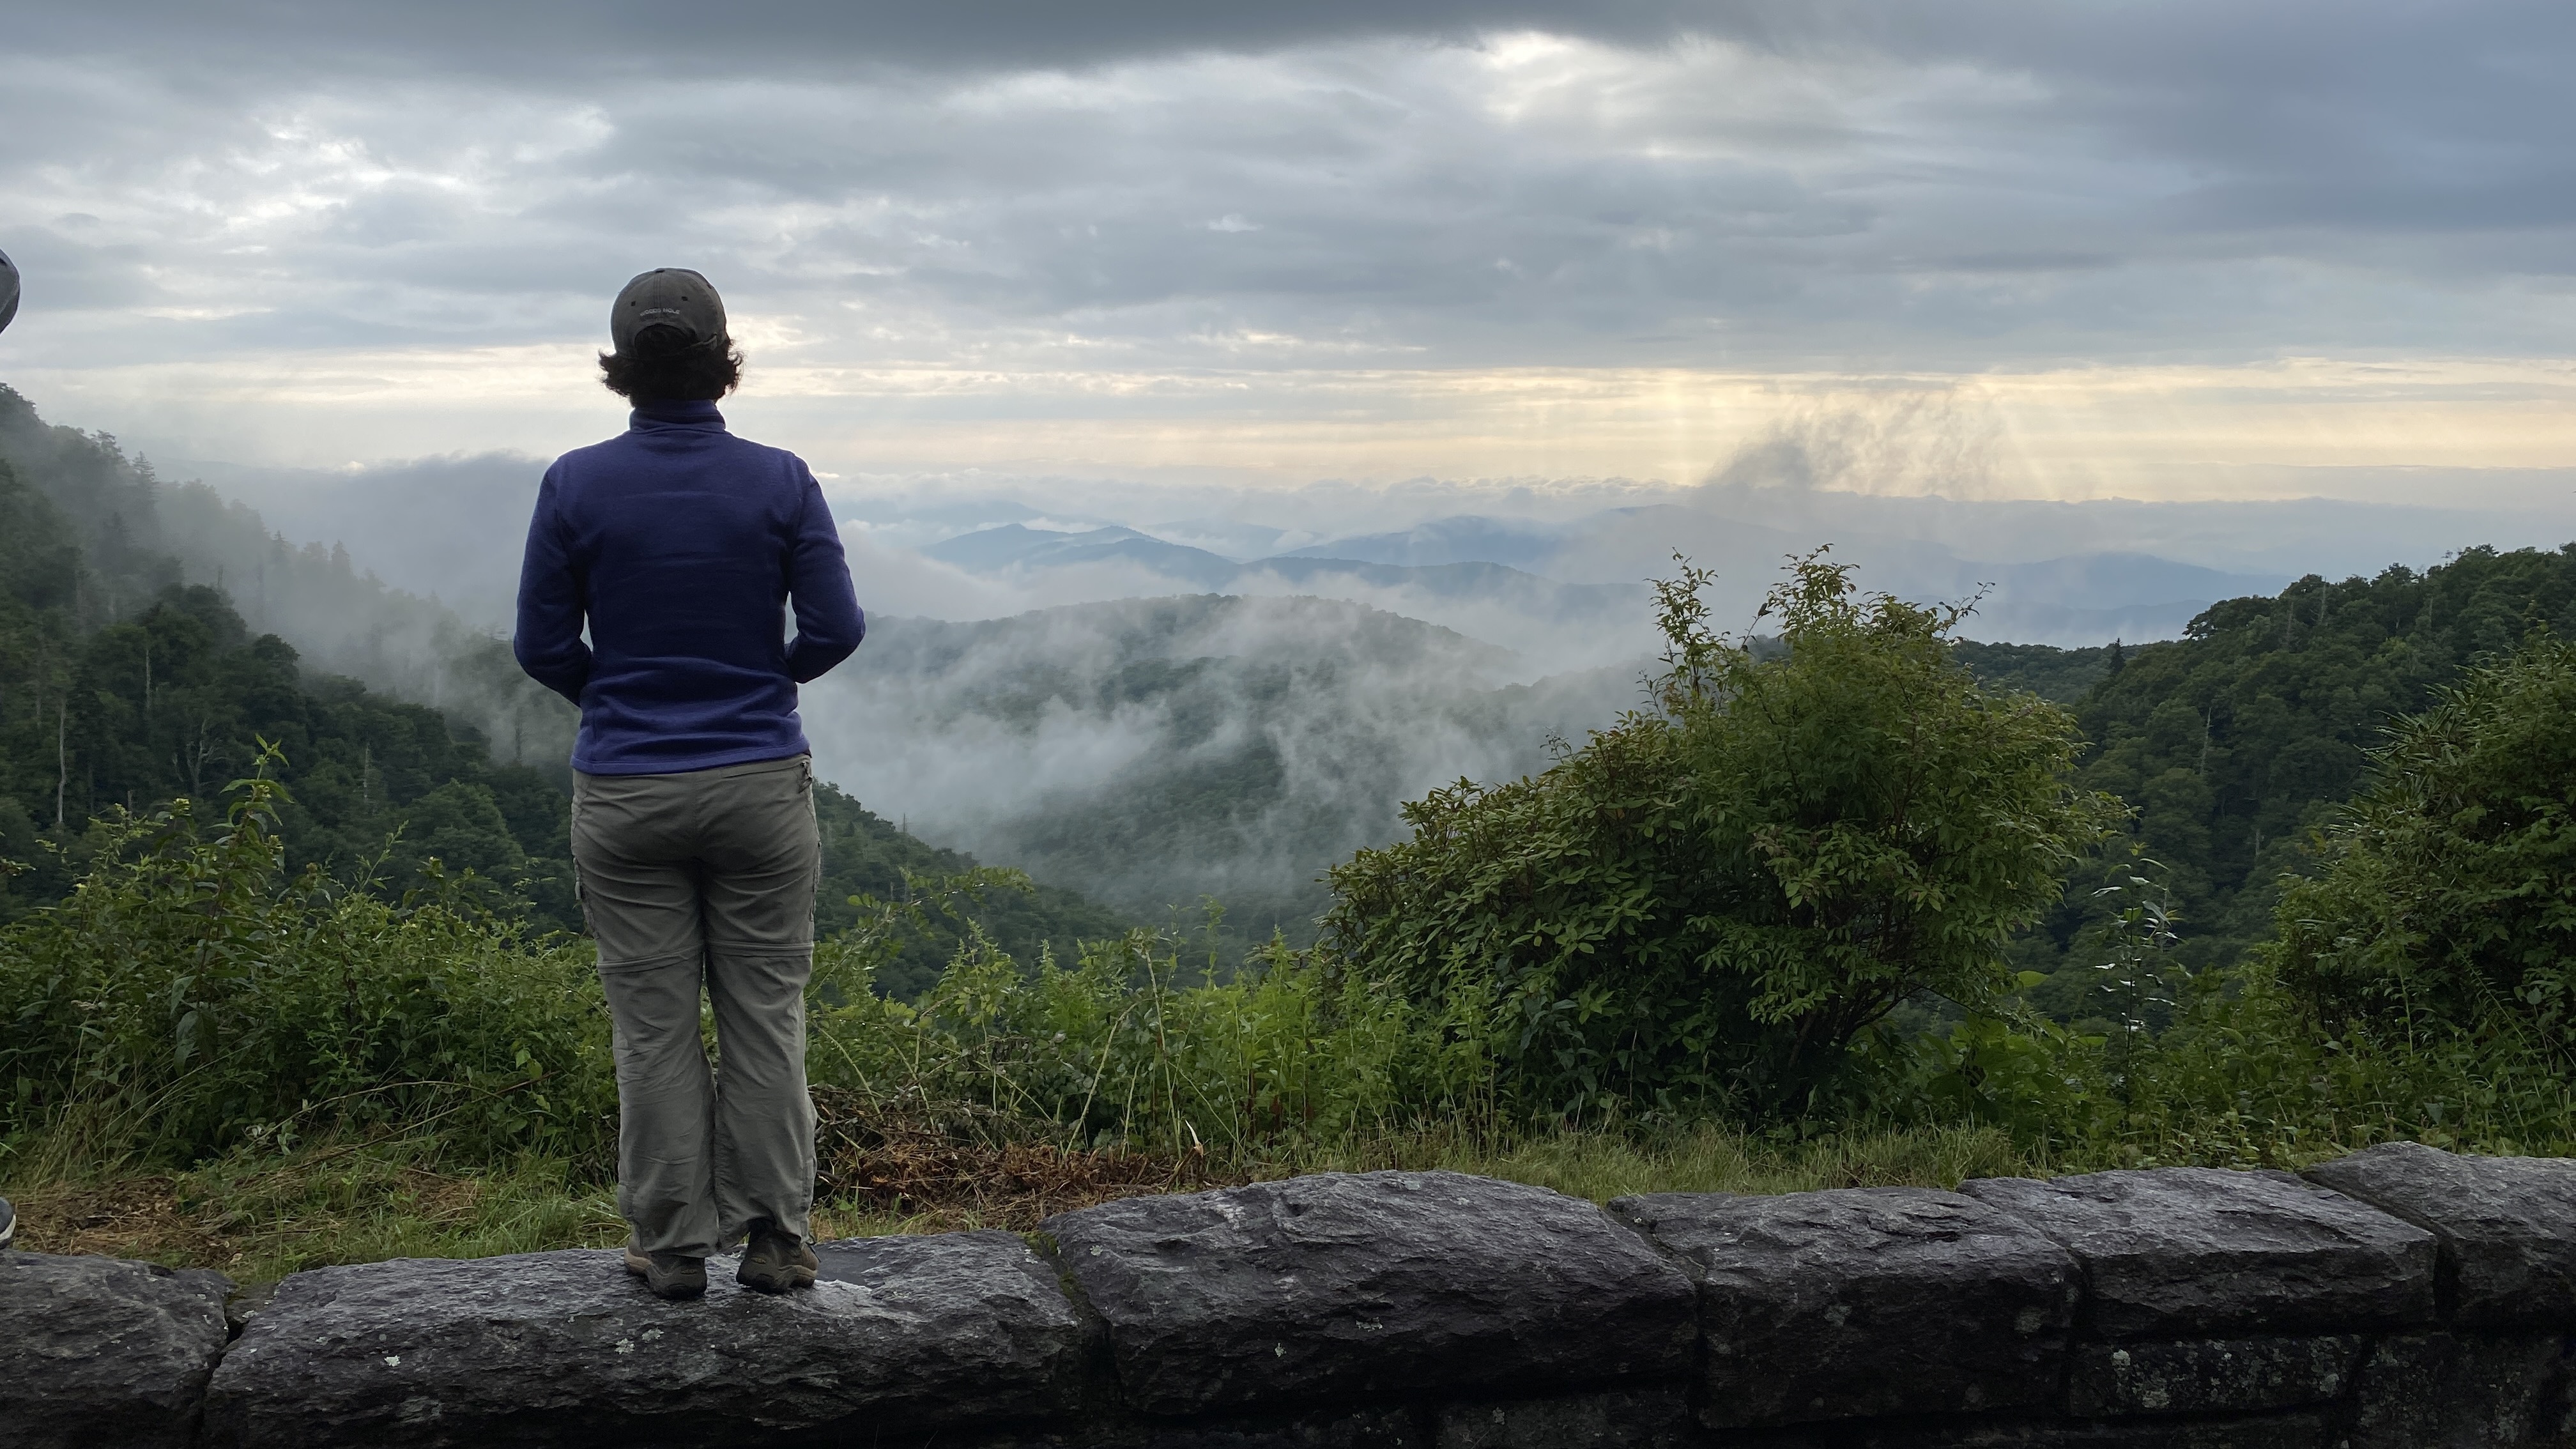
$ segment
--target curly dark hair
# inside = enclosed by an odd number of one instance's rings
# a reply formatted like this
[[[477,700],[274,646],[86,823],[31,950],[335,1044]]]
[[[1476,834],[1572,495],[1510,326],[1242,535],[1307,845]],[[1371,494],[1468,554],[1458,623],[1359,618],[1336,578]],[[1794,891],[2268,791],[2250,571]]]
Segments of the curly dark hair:
[[[739,385],[744,356],[727,336],[702,345],[674,348],[654,345],[674,336],[672,328],[647,327],[637,336],[632,352],[599,354],[598,360],[605,388],[638,403],[714,400],[730,395]]]

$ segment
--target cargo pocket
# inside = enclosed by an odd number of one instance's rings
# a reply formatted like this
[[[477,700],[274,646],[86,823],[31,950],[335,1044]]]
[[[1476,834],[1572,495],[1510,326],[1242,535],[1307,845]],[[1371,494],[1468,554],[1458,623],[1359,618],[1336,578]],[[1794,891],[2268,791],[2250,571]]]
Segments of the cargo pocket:
[[[577,861],[571,863],[573,885],[584,931],[596,938],[596,932],[592,920],[584,878]]]
[[[592,921],[585,881],[579,862],[579,844],[583,803],[584,784],[578,776],[568,810],[567,861],[572,873],[572,882],[584,932],[596,938],[596,931]]]

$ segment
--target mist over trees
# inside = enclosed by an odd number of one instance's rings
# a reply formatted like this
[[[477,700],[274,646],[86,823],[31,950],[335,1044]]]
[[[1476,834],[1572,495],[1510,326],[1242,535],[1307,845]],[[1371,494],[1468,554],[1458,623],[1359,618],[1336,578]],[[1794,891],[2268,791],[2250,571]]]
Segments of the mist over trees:
[[[72,611],[84,628],[139,611],[170,584],[185,582],[221,590],[252,633],[291,638],[306,664],[450,713],[487,736],[507,760],[560,769],[578,720],[567,704],[520,674],[503,638],[471,627],[436,601],[388,587],[355,564],[344,546],[291,545],[256,513],[199,483],[163,481],[147,461],[129,457],[113,437],[46,423],[21,394],[0,383],[0,450],[25,484],[63,513],[84,551],[89,584]]]
[[[428,707],[387,698],[343,677],[305,674],[296,651],[273,633],[254,636],[224,592],[180,581],[183,565],[134,542],[156,522],[148,493],[128,494],[125,509],[92,514],[109,567],[93,572],[74,520],[21,480],[12,461],[0,457],[0,521],[10,541],[0,558],[0,820],[0,853],[27,868],[0,890],[0,910],[59,897],[91,854],[87,822],[114,809],[138,814],[179,796],[205,801],[263,764],[263,740],[283,752],[271,766],[293,791],[279,809],[291,869],[310,863],[348,879],[376,874],[407,883],[433,855],[452,871],[474,870],[505,891],[504,903],[550,925],[574,920],[562,789],[533,768],[495,763],[482,737]]]
[[[470,898],[541,930],[578,930],[579,915],[566,847],[571,709],[520,675],[504,641],[464,629],[433,603],[387,588],[353,569],[344,549],[289,548],[252,513],[197,485],[167,485],[108,438],[43,424],[17,393],[0,385],[0,861],[0,920],[60,899],[121,836],[91,821],[117,811],[141,818],[173,799],[213,802],[235,778],[260,770],[286,788],[268,802],[280,869],[320,868],[328,877],[398,897],[437,877],[474,876]],[[906,900],[912,876],[943,878],[976,870],[973,858],[928,846],[827,785],[816,798],[825,844],[822,925],[835,930],[854,921],[853,894]],[[907,943],[886,971],[889,986],[917,990],[935,976],[970,920],[1025,957],[1124,929],[1125,919],[1058,888],[996,889]]]
[[[1201,595],[1067,606],[986,622],[880,619],[858,656],[806,691],[807,731],[857,792],[929,833],[1152,921],[1196,914],[1203,897],[1222,903],[1231,935],[1245,945],[1279,932],[1303,946],[1328,902],[1323,872],[1356,849],[1397,839],[1401,801],[1457,778],[1506,779],[1545,765],[1552,738],[1577,739],[1641,697],[1642,660],[1526,685],[1506,685],[1520,663],[1507,652],[1417,620],[1338,600]]]

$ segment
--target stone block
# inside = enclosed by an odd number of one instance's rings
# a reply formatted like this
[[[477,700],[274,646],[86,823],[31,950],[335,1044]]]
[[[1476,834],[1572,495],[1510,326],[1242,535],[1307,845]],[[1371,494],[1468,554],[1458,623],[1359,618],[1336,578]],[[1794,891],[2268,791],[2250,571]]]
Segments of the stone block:
[[[2553,1379],[2543,1390],[2534,1411],[2533,1442],[2551,1449],[2576,1449],[2576,1335],[2571,1335],[2562,1345],[2559,1363]]]
[[[208,1381],[227,1342],[225,1304],[233,1284],[221,1274],[98,1257],[0,1251],[0,1449],[51,1449],[109,1444],[147,1449],[191,1443]]]
[[[2389,1143],[2315,1167],[2304,1174],[2310,1180],[2372,1205],[2432,1232],[2440,1244],[2440,1295],[2443,1315],[2463,1327],[2554,1326],[2576,1330],[2576,1160],[2462,1156],[2414,1143]]]
[[[1703,1336],[1700,1415],[1720,1428],[1887,1415],[1983,1411],[2054,1403],[2078,1294],[2077,1265],[2051,1238],[2016,1216],[1958,1194],[1920,1187],[1820,1191],[1774,1197],[1661,1193],[1618,1200],[1612,1209],[1685,1264],[1699,1284]]]
[[[1537,1393],[1556,1387],[1686,1375],[1695,1338],[1692,1285],[1682,1272],[1591,1204],[1538,1188],[1443,1172],[1387,1172],[1319,1175],[1206,1193],[1125,1199],[1049,1219],[1064,1267],[1105,1322],[1120,1385],[1131,1404],[1155,1415],[1189,1415],[1265,1403],[1485,1391]]]
[[[1695,1422],[1685,1392],[1677,1386],[1606,1391],[1534,1400],[1498,1401],[1445,1405],[1436,1414],[1435,1449],[1702,1449],[1716,1442]]]
[[[1942,1425],[1867,1426],[1831,1449],[2344,1449],[2330,1416],[2318,1410],[2216,1419],[2125,1419],[2086,1421],[2041,1419],[1998,1420]]]
[[[2066,1408],[2079,1418],[2170,1413],[2242,1413],[2301,1407],[2335,1401],[2350,1388],[2367,1339],[2354,1335],[2154,1343],[2081,1343],[2070,1354]]]
[[[617,1251],[571,1250],[467,1261],[407,1260],[317,1270],[289,1277],[223,1360],[209,1391],[207,1429],[215,1444],[323,1446],[720,1445],[820,1431],[888,1441],[906,1432],[1066,1413],[1081,1401],[1086,1334],[1052,1268],[1010,1233],[850,1240],[818,1246],[823,1282],[790,1295],[766,1296],[736,1287],[729,1258],[710,1260],[708,1295],[694,1302],[657,1301],[624,1271]]]
[[[2379,1342],[2361,1363],[2348,1441],[2349,1449],[2537,1449],[2564,1443],[2564,1411],[2559,1401],[2569,1344],[2559,1333],[2434,1333],[2393,1335]]]
[[[2558,1368],[2552,1380],[2541,1392],[2533,1413],[2532,1442],[2543,1449],[2576,1449],[2576,1336],[2571,1336],[2562,1346]]]
[[[1413,1410],[1379,1404],[1345,1412],[1320,1411],[1303,1415],[1227,1416],[1189,1422],[1125,1417],[1104,1419],[1090,1424],[1039,1427],[972,1442],[968,1449],[1428,1449],[1429,1444]],[[943,1437],[925,1446],[870,1445],[868,1449],[944,1449],[966,1442]]]
[[[2067,1249],[2082,1268],[2085,1292],[2078,1329],[2089,1338],[2174,1340],[2282,1334],[2347,1332],[2427,1323],[2434,1315],[2435,1241],[2429,1233],[2350,1198],[2282,1173],[2171,1168],[2107,1172],[2052,1180],[1986,1179],[1961,1184],[1962,1193],[2025,1218]]]

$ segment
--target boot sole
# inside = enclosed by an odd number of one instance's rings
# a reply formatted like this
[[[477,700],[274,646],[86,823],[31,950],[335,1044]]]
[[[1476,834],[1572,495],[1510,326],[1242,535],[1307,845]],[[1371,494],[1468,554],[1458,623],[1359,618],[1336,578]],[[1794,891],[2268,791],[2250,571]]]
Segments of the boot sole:
[[[702,1297],[707,1289],[703,1267],[694,1275],[685,1276],[675,1273],[657,1276],[650,1258],[629,1252],[624,1257],[626,1272],[640,1280],[655,1297],[669,1301],[683,1301]]]
[[[737,1282],[745,1287],[768,1294],[784,1294],[799,1288],[811,1288],[816,1280],[816,1270],[800,1266],[787,1267],[783,1273],[754,1272],[748,1269],[737,1271]]]

